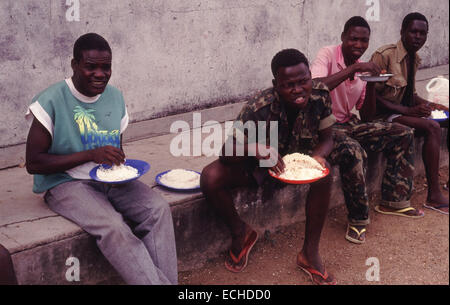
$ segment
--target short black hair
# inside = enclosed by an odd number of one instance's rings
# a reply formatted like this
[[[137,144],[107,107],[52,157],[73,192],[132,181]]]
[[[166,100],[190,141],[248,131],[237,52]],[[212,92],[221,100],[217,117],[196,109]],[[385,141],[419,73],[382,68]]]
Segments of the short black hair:
[[[401,30],[402,32],[406,30],[410,23],[414,20],[420,20],[426,22],[427,26],[427,30],[429,26],[427,18],[422,14],[417,12],[412,12],[414,13],[409,13],[409,14],[405,16],[402,22]]]
[[[371,30],[370,27],[368,23],[363,17],[359,16],[354,16],[347,20],[347,21],[344,26],[343,34],[344,33],[345,35],[350,28],[351,27],[364,27],[368,29],[370,34]]]
[[[88,33],[79,37],[76,41],[74,45],[73,54],[74,59],[78,62],[82,59],[82,51],[91,50],[108,51],[111,55],[112,53],[111,49],[108,43],[103,37],[98,34],[94,33]]]
[[[273,76],[276,77],[277,70],[281,67],[288,67],[297,65],[301,63],[304,63],[309,69],[309,64],[307,59],[305,55],[296,49],[284,49],[276,54],[273,58],[271,64],[271,68]]]

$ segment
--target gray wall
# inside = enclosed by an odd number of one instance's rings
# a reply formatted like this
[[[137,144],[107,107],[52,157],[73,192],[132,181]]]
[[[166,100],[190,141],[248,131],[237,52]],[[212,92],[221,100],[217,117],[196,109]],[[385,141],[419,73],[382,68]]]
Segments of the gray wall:
[[[371,46],[362,59],[367,59],[378,46],[398,41],[401,19],[411,11],[420,11],[428,17],[430,22],[430,37],[421,52],[424,68],[448,63],[449,33],[448,29],[449,7],[447,0],[374,0],[227,0],[147,0],[80,0],[79,21],[67,21],[66,11],[74,6],[70,0],[49,0],[45,1],[1,0],[0,5],[0,135],[0,148],[23,143],[26,138],[28,126],[22,117],[33,96],[53,83],[71,76],[70,62],[73,43],[81,34],[92,31],[103,35],[111,44],[113,51],[113,75],[110,83],[123,90],[132,122],[139,121],[235,101],[255,90],[267,87],[271,85],[270,60],[275,53],[284,48],[292,47],[300,49],[312,60],[321,46],[339,43],[343,24],[350,16],[359,15],[365,17],[373,2],[379,2],[379,21],[369,21],[372,28]]]

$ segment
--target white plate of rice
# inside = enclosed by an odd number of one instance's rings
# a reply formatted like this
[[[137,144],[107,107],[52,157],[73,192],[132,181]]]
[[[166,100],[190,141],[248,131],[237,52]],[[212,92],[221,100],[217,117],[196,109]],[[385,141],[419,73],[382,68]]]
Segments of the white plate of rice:
[[[181,191],[192,190],[196,190],[200,189],[200,173],[196,171],[187,169],[172,169],[159,173],[155,178],[156,183],[167,188],[174,190]]]
[[[110,166],[106,165],[99,165],[93,168],[90,172],[90,177],[95,180],[101,182],[105,183],[118,184],[129,182],[139,178],[146,173],[150,169],[150,165],[146,161],[131,159],[127,159],[123,164]]]
[[[329,169],[323,167],[313,158],[307,155],[299,153],[293,153],[283,157],[283,162],[285,163],[285,167],[284,172],[279,175],[275,174],[272,170],[269,170],[269,174],[273,177],[286,183],[293,184],[306,184],[311,183],[323,178],[329,174]]]
[[[438,122],[447,120],[449,116],[449,112],[448,111],[438,110],[433,110],[431,113],[430,118]]]

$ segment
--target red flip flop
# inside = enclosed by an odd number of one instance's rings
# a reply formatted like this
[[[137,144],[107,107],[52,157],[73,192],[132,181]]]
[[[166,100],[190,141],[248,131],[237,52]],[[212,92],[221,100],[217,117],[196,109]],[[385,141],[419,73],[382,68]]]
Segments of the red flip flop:
[[[302,265],[297,262],[297,266],[302,270],[309,275],[313,283],[317,284],[318,285],[336,285],[337,283],[336,279],[334,279],[330,282],[327,282],[330,276],[329,275],[326,270],[325,270],[324,274],[323,274],[317,270],[309,266],[303,265]],[[313,274],[318,276],[324,281],[317,281],[313,276]]]
[[[247,237],[246,241],[245,242],[244,247],[240,253],[237,258],[234,254],[233,254],[231,250],[229,250],[229,255],[233,263],[232,265],[227,259],[225,262],[225,266],[227,270],[237,273],[243,271],[243,270],[247,265],[248,261],[248,257],[254,245],[255,245],[258,238],[258,235],[256,231],[252,231]]]

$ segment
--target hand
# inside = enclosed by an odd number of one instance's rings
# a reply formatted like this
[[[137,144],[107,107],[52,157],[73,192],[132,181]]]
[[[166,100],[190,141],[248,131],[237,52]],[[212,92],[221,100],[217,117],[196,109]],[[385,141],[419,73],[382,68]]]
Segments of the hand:
[[[316,156],[312,156],[312,158],[316,160],[323,168],[327,168],[327,163],[326,159],[318,155]]]
[[[354,66],[355,72],[367,72],[374,76],[376,76],[380,74],[382,72],[378,65],[372,62],[359,62],[361,63],[356,63]]]
[[[429,117],[431,114],[431,107],[427,104],[420,104],[413,107],[409,107],[407,110],[406,115],[416,117]]]
[[[125,161],[125,155],[121,149],[108,145],[110,146],[105,146],[94,149],[90,151],[92,161],[93,161],[98,164],[106,164],[112,166],[113,164],[118,165],[119,165]]]
[[[438,110],[449,111],[449,108],[443,105],[436,103],[430,102],[429,104],[432,110]]]
[[[280,175],[284,171],[285,165],[281,157],[276,149],[268,145],[262,145],[258,143],[255,146],[249,147],[249,152],[253,151],[256,159],[260,160],[260,164],[263,166],[269,167],[275,174]]]

